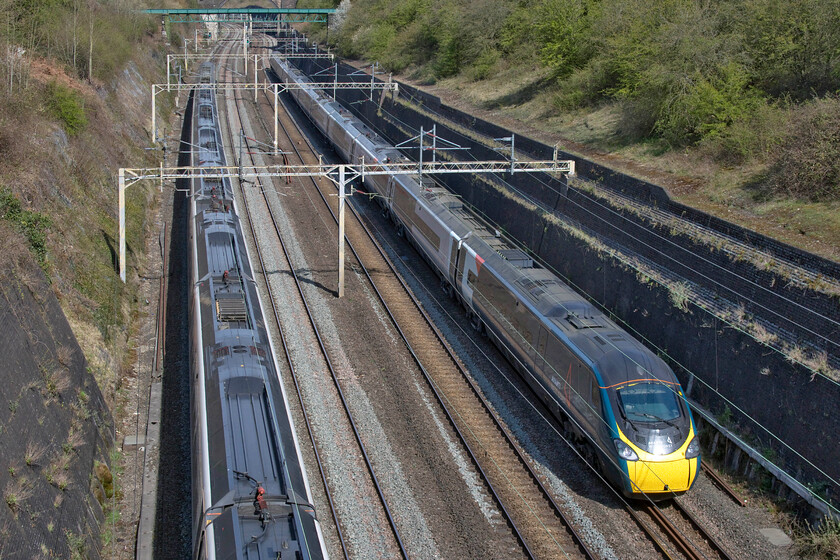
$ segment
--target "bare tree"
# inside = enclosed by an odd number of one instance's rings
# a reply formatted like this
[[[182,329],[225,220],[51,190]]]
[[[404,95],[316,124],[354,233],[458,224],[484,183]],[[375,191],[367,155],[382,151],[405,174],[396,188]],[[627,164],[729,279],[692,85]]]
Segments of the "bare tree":
[[[88,69],[88,81],[92,83],[93,73],[92,69],[94,36],[94,18],[96,2],[95,0],[88,0],[89,20],[89,46]]]

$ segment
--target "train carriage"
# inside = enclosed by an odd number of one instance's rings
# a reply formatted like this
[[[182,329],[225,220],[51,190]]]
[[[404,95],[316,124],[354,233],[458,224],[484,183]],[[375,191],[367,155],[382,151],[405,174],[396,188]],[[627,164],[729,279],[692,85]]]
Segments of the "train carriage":
[[[700,465],[699,444],[690,409],[673,372],[666,364],[556,277],[464,208],[459,199],[414,175],[367,176],[364,186],[379,195],[380,201],[468,311],[474,326],[485,331],[562,423],[585,455],[626,497],[668,498],[691,489]],[[349,115],[324,92],[301,88],[289,92],[346,161],[390,162],[400,160],[403,156],[357,119]],[[274,58],[270,67],[281,80],[303,83],[309,79],[285,61]]]
[[[285,392],[279,377],[229,180],[210,176],[192,179],[190,202],[191,292],[190,310],[193,495],[193,558],[210,559],[266,558],[277,559],[326,559],[325,548],[288,408]],[[196,167],[221,166],[225,161],[213,88],[202,88],[194,95],[193,160]],[[200,82],[205,85],[213,81],[215,66],[207,62],[200,67]]]

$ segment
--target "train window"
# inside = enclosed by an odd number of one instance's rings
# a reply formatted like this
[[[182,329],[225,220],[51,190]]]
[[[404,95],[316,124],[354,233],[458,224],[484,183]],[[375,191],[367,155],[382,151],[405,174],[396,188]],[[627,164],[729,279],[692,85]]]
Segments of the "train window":
[[[468,271],[467,280],[467,281],[470,286],[474,286],[476,282],[477,277],[475,273],[472,271]]]
[[[583,368],[578,361],[572,368],[571,377],[571,382],[573,394],[572,399],[578,409],[584,411],[589,408],[587,404],[590,400],[590,375],[589,371]]]
[[[595,412],[599,413],[600,409],[600,389],[596,379],[593,375],[591,378],[591,390],[590,403]]]
[[[680,407],[673,389],[661,383],[636,383],[616,390],[621,409],[625,417],[632,421],[647,422],[666,422],[677,418],[681,415]]]

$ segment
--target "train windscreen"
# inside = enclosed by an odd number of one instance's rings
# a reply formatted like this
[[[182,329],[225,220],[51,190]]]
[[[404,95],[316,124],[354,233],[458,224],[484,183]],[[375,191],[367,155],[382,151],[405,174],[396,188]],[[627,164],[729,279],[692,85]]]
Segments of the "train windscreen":
[[[682,413],[673,388],[661,383],[651,383],[647,382],[628,385],[617,390],[619,402],[625,417],[634,422],[666,422],[679,418]]]

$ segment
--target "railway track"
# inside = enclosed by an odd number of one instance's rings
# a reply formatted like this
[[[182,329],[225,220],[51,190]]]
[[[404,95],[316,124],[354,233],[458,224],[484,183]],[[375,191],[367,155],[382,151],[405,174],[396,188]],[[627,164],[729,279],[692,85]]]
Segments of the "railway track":
[[[690,560],[733,560],[728,553],[696,519],[694,515],[682,506],[678,500],[674,499],[666,502],[627,505],[627,510],[639,526],[665,558],[675,560],[684,558]],[[652,527],[648,521],[654,522]]]
[[[521,451],[495,415],[431,320],[396,271],[393,265],[351,206],[352,219],[346,225],[347,242],[360,270],[366,277],[428,382],[440,405],[458,434],[527,555],[533,558],[560,556],[594,558],[592,554],[531,467]],[[280,119],[282,128],[301,163],[317,164],[317,157],[311,153],[304,154],[297,146],[305,145],[307,139],[285,112]],[[313,181],[324,203],[337,224],[337,201],[333,190]],[[368,270],[377,271],[373,276]]]
[[[348,245],[356,260],[351,266],[366,277],[406,344],[454,429],[458,434],[528,557],[594,557],[531,467],[524,455],[487,403],[426,313],[396,272],[393,265],[349,204],[353,219],[348,221],[346,231]],[[682,548],[676,542],[685,530],[687,514],[681,514],[683,521],[674,528],[661,530],[653,539],[664,543],[660,548],[667,558],[729,558],[716,544],[702,545],[713,541],[699,529],[699,538],[687,539],[686,552],[673,552]],[[343,535],[338,513],[333,506],[327,474],[318,454],[318,446],[309,423],[304,402],[273,298],[269,297],[289,368],[312,442],[344,556],[349,559],[350,551]],[[269,185],[256,184],[254,188],[243,188],[241,194],[245,202],[245,216],[255,241],[257,237],[251,216],[251,205],[262,205],[271,216],[277,241],[282,248],[303,305],[308,310],[304,293],[265,192]],[[375,487],[398,549],[404,559],[410,555],[401,541],[399,531],[355,425],[346,400],[343,406]],[[308,144],[305,136],[285,111],[281,116],[281,125],[300,163],[319,163],[315,153],[297,149]],[[242,129],[240,99],[229,99],[227,135],[231,147],[239,144],[234,131]],[[334,370],[312,314],[308,311],[309,323],[320,347],[338,393],[342,392],[340,379]],[[337,198],[334,191],[313,180],[324,205],[336,220]],[[255,243],[268,294],[272,293],[271,282],[259,244]],[[258,164],[247,143],[243,156]],[[271,134],[262,114],[258,112],[265,133]],[[241,123],[232,122],[238,116]],[[641,521],[640,526],[651,525]],[[651,515],[662,517],[661,512]]]
[[[701,467],[711,482],[725,493],[736,503],[742,507],[746,507],[746,503],[723,479],[714,469],[705,462],[701,462]]]

